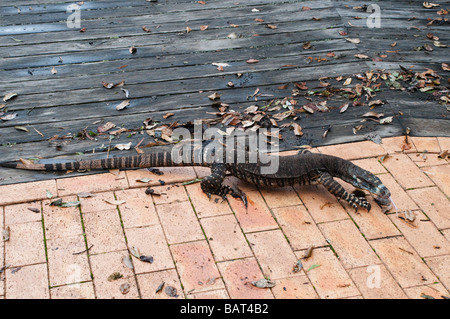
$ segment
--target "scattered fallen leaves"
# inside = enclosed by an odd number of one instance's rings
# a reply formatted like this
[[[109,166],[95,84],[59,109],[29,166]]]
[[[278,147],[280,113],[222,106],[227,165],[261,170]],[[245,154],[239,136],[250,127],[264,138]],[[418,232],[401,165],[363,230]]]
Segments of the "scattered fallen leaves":
[[[118,109],[118,111],[121,110],[122,110],[127,107],[130,103],[130,101],[129,100],[125,100],[115,107],[117,111]]]
[[[378,100],[373,100],[369,102],[369,107],[375,106],[378,105],[382,105],[385,103],[381,100],[377,99]]]
[[[169,296],[169,297],[173,297],[177,298],[179,295],[177,293],[177,289],[175,287],[171,286],[166,286],[166,288],[164,290],[165,294]]]
[[[301,90],[308,90],[308,88],[306,84],[306,82],[299,82],[301,83],[294,82],[294,84],[293,82],[294,86]]]
[[[306,41],[308,42],[304,42],[302,45],[302,48],[306,50],[311,48],[311,43],[310,41]]]
[[[354,44],[359,44],[361,42],[359,38],[345,38],[345,40]]]
[[[294,134],[297,136],[303,136],[303,134],[302,129],[300,125],[294,122],[295,123],[291,123],[291,127],[292,126],[294,130]]]
[[[369,59],[369,56],[362,54],[355,54],[354,56],[360,59]]]
[[[132,142],[128,142],[130,143],[122,144],[117,144],[113,147],[119,150],[129,150],[131,146]]]
[[[14,126],[15,129],[20,131],[29,132],[29,131],[26,127],[22,126]]]
[[[98,127],[97,130],[98,133],[104,133],[113,128],[117,126],[115,124],[111,122],[108,122]]]
[[[132,55],[133,54],[137,52],[137,48],[133,46],[132,45],[129,49],[129,51]]]
[[[213,100],[220,99],[220,96],[222,96],[218,93],[216,92],[208,96],[209,99],[215,101]]]
[[[9,92],[11,93],[7,93],[3,98],[4,103],[5,102],[13,98],[18,96],[18,94],[14,92]]]
[[[118,206],[123,204],[127,201],[123,200],[103,200],[107,203],[109,203],[109,204]]]
[[[310,266],[306,271],[307,272],[308,272],[320,266],[319,264],[314,264]]]
[[[371,111],[369,111],[362,115],[362,117],[374,117],[379,118],[385,115],[382,113],[378,113]]]
[[[423,2],[423,7],[427,8],[431,8],[440,6],[441,5],[429,2]]]
[[[264,278],[257,281],[252,281],[251,284],[256,287],[259,288],[270,288],[275,287],[276,283],[267,279]]]
[[[392,122],[393,118],[393,116],[389,116],[391,117],[385,117],[387,118],[380,119],[379,123],[382,124],[388,124]]]
[[[341,106],[340,107],[340,113],[344,113],[348,108],[349,107],[349,103],[347,103]]]
[[[201,31],[204,31],[208,29],[208,25],[201,25],[200,28]]]
[[[257,63],[260,61],[257,59],[250,59],[245,62],[249,64]]]
[[[13,119],[16,118],[17,114],[18,113],[8,113],[0,117],[0,119],[4,121],[8,121]]]
[[[440,153],[439,153],[438,157],[444,159],[449,156],[449,150],[444,150]]]

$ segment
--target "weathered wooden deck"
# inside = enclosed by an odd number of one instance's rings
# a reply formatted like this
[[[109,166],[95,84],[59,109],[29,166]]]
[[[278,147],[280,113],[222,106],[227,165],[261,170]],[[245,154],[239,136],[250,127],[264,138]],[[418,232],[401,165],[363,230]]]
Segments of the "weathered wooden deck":
[[[439,1],[440,6],[429,9],[423,7],[423,1],[378,1],[381,11],[381,28],[369,29],[366,24],[369,13],[356,7],[365,5],[365,1],[225,0],[188,1],[178,0],[150,2],[143,0],[121,1],[85,1],[80,6],[81,28],[68,29],[66,21],[70,14],[66,12],[66,7],[74,2],[58,1],[1,1],[0,6],[0,97],[14,91],[18,96],[3,103],[0,115],[17,114],[14,119],[0,121],[0,160],[14,160],[19,158],[52,157],[82,153],[86,156],[106,151],[110,145],[132,142],[133,147],[144,138],[142,145],[154,140],[142,130],[144,120],[151,117],[155,122],[184,124],[195,119],[216,118],[211,112],[217,112],[208,96],[215,92],[221,95],[220,101],[229,105],[229,109],[241,112],[251,105],[265,106],[272,100],[288,97],[296,102],[296,109],[309,102],[327,101],[328,112],[300,113],[295,121],[302,126],[304,135],[297,138],[289,128],[283,130],[282,150],[306,144],[315,146],[366,139],[367,133],[374,132],[383,137],[404,134],[407,126],[415,136],[450,136],[447,107],[439,98],[449,86],[449,72],[442,69],[441,64],[450,62],[448,48],[433,45],[427,34],[432,33],[443,45],[450,45],[448,14],[437,14],[438,10],[450,8],[450,1]],[[343,81],[335,81],[337,76],[347,77],[372,70],[401,71],[399,65],[416,73],[430,68],[442,77],[436,89],[428,92],[389,89],[383,82],[374,99],[381,99],[385,104],[376,106],[372,111],[393,117],[393,123],[383,125],[371,120],[361,123],[362,115],[372,109],[367,105],[351,107],[352,102],[338,95],[327,98],[315,95],[293,95],[294,83],[306,82],[310,91],[322,90],[318,80],[327,77],[333,87],[343,87]],[[51,174],[0,169],[0,184],[52,178]],[[83,139],[74,137],[83,130],[97,132],[97,127],[107,122],[131,130],[110,141],[108,133]],[[106,89],[101,82],[118,83],[125,80],[125,86]],[[130,105],[119,112],[115,107],[124,100],[130,100]],[[227,63],[231,65],[219,70],[211,63]],[[350,102],[350,107],[344,112],[338,107]],[[358,45],[344,38],[360,38]],[[369,59],[359,59],[355,54],[366,54]],[[416,49],[429,44],[433,50]],[[138,50],[133,54],[128,50],[132,45]],[[353,128],[361,124],[362,128],[354,134]],[[170,118],[162,118],[168,112],[175,113]],[[361,82],[354,78],[350,88]],[[248,63],[248,59],[258,59],[259,63]],[[429,26],[431,19],[442,18]],[[307,40],[312,45],[305,50]],[[128,99],[121,88],[129,92]],[[200,26],[209,26],[203,32]],[[235,87],[227,86],[231,80]],[[151,32],[144,32],[143,25]],[[322,134],[329,129],[324,139]],[[279,124],[294,121],[290,119]]]

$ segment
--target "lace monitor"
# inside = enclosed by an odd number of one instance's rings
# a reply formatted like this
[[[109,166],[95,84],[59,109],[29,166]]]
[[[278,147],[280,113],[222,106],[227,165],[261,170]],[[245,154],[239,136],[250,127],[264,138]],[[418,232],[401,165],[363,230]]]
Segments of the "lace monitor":
[[[1,162],[0,166],[4,167],[34,170],[52,171],[79,170],[140,168],[186,166],[206,166],[211,168],[211,174],[201,181],[201,188],[210,198],[212,194],[218,195],[225,199],[227,194],[231,194],[234,198],[240,198],[247,207],[246,195],[237,188],[222,184],[228,171],[237,178],[258,186],[278,187],[298,185],[315,184],[320,183],[333,195],[346,201],[357,210],[359,205],[370,211],[371,205],[364,197],[357,197],[353,194],[348,193],[333,177],[339,178],[359,189],[364,189],[377,196],[377,202],[387,202],[390,197],[390,192],[382,183],[378,177],[346,160],[335,156],[313,153],[307,150],[301,150],[296,155],[278,156],[278,170],[274,173],[261,173],[262,162],[258,159],[254,164],[247,160],[242,163],[231,161],[206,161],[203,151],[198,154],[202,155],[186,161],[176,161],[172,159],[172,153],[168,151],[122,157],[114,157],[103,159],[73,160],[57,162],[46,164],[29,161],[17,161]]]

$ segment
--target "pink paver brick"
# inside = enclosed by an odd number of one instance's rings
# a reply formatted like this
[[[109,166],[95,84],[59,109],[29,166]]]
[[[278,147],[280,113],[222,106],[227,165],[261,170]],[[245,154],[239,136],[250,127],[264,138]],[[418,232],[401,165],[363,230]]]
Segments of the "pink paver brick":
[[[345,210],[335,197],[335,196],[326,190],[324,186],[320,185],[305,185],[303,186],[296,186],[295,188],[308,211],[316,223],[318,223],[336,220],[348,218],[348,216]]]
[[[364,298],[369,299],[407,299],[407,296],[383,264],[376,264],[347,270],[349,274]]]
[[[422,261],[419,255],[415,251],[413,247],[411,247],[403,237],[392,237],[369,241],[372,247],[373,247],[378,255],[387,267],[390,272],[399,284],[403,288],[432,283],[438,280],[436,277]]]
[[[164,174],[160,175],[151,172],[146,169],[131,170],[127,170],[126,174],[131,188],[138,187],[142,187],[143,183],[138,181],[141,179],[144,178],[150,178],[151,180],[148,184],[148,186],[156,186],[161,185],[159,181],[160,180],[164,181],[167,184],[182,182],[193,180],[197,177],[193,167],[185,166],[187,167],[169,167],[157,168]]]
[[[290,244],[294,250],[306,249],[311,246],[323,246],[328,244],[317,226],[306,209],[303,205],[298,205],[296,206],[292,206],[273,209],[273,212],[284,233],[288,239]]]
[[[124,251],[118,251],[93,255],[90,256],[90,260],[96,296],[100,299],[132,299],[139,298],[139,295],[135,278],[132,270],[123,263],[123,257],[129,254],[125,249]],[[129,285],[129,292],[125,294],[122,293],[120,289],[120,285]],[[114,280],[109,277],[115,273],[122,275],[122,277]]]
[[[95,212],[84,214],[83,218],[87,242],[89,249],[90,254],[94,254],[117,250],[126,249],[125,239],[117,210],[116,209],[112,209],[99,212]]]
[[[229,299],[229,297],[227,291],[224,289],[218,289],[218,290],[202,292],[194,294],[187,295],[187,298],[190,299]]]
[[[194,166],[196,167],[193,167],[196,174],[197,178],[203,178],[210,175],[211,173],[211,169],[208,167]]]
[[[246,258],[244,259],[239,259],[231,261],[221,262],[217,264],[226,286],[230,298],[235,299],[269,299],[274,297],[270,289],[261,289],[252,285],[251,282],[265,278],[262,273],[255,258]]]
[[[442,284],[438,283],[433,283],[435,284],[431,284],[413,287],[404,289],[405,293],[407,294],[410,299],[423,299],[431,297],[435,299],[444,299],[444,297],[447,297],[447,300],[450,296],[450,295],[448,291]]]
[[[367,210],[360,209],[357,213],[351,208],[348,209],[349,214],[358,226],[360,231],[366,239],[373,239],[386,237],[400,235],[399,231],[390,220],[387,215],[383,213],[381,209],[375,201],[369,196],[368,200],[372,207],[369,213]]]
[[[450,137],[437,137],[438,142],[440,146],[441,150],[442,151],[446,150],[450,150]]]
[[[82,282],[91,280],[87,253],[85,252],[86,248],[84,236],[78,235],[79,236],[63,237],[47,240],[47,249],[50,286],[57,286]]]
[[[347,220],[334,221],[320,224],[319,227],[325,237],[329,240],[331,245],[336,252],[345,269],[370,265],[379,262],[379,260],[368,243],[351,220],[347,219]]]
[[[285,278],[276,280],[276,286],[271,289],[276,299],[317,299],[318,296],[306,275],[302,275],[294,277]]]
[[[6,272],[6,298],[11,299],[49,299],[48,276],[47,267],[46,263],[41,263],[32,265],[25,266],[18,269],[8,269]]]
[[[14,267],[46,262],[44,242],[44,236],[41,222],[28,222],[30,223],[25,223],[9,225],[9,240],[5,242],[5,263]]]
[[[148,227],[130,228],[126,229],[127,242],[129,248],[135,247],[142,256],[153,256],[153,263],[144,262],[136,259],[134,259],[135,274],[146,272],[157,271],[175,267],[161,226],[159,225],[146,226]]]
[[[416,166],[406,154],[394,154],[388,158],[383,161],[383,165],[385,166],[398,182],[401,186],[408,189],[413,188],[424,187],[433,185],[432,181]]]
[[[215,216],[233,213],[227,201],[223,201],[219,196],[212,195],[210,200],[205,193],[201,190],[200,183],[196,183],[194,184],[186,185],[186,189],[188,193],[190,199],[199,218]]]
[[[114,191],[109,191],[107,192],[97,193],[90,197],[80,197],[79,200],[82,213],[99,212],[99,211],[108,210],[115,207],[106,201],[115,202]]]
[[[439,153],[440,151],[440,146],[438,141],[436,137],[411,137],[411,139],[416,148],[418,152],[422,153],[422,152],[426,151],[429,153]]]
[[[441,256],[437,256],[426,258],[425,257],[425,261],[430,268],[438,277],[440,282],[450,291],[450,274],[449,270],[450,260],[450,255],[443,255]]]
[[[307,259],[302,259],[303,268],[319,296],[323,299],[345,298],[359,295],[359,292],[355,285],[339,261],[330,248],[326,247],[314,249],[312,255]],[[302,258],[304,253],[297,253],[298,258]],[[310,270],[309,269],[314,265],[320,265]]]
[[[41,211],[41,201],[36,201],[32,202],[5,206],[5,224],[8,225],[18,223],[38,221],[42,220]],[[37,213],[29,209],[30,208],[34,210],[36,209],[40,212]]]
[[[63,178],[57,180],[58,195],[60,196],[75,195],[81,192],[88,192],[95,193],[108,191],[113,190],[118,190],[128,188],[128,184],[125,172],[121,171],[117,177],[115,174],[109,173],[81,176],[69,178]]]
[[[419,210],[413,212],[416,216],[414,222],[409,222],[399,218],[394,214],[388,215],[392,221],[400,230],[409,243],[411,244],[421,257],[428,257],[446,254],[450,254],[450,242],[443,236],[432,222]]]
[[[83,283],[54,287],[50,289],[50,294],[52,299],[94,299],[95,297],[94,287],[92,282],[83,282]]]
[[[318,147],[318,149],[321,153],[335,156],[340,157],[347,160],[351,160],[378,156],[386,154],[386,152],[384,148],[378,144],[374,143],[370,141],[362,141],[364,142],[359,142],[343,144],[333,145],[321,147]]]
[[[450,197],[450,164],[446,164],[448,165],[440,166],[436,166],[423,168],[423,170],[430,179],[449,197]]]
[[[115,194],[118,200],[123,200],[127,202],[119,206],[121,216],[124,228],[148,226],[151,225],[159,224],[159,220],[156,211],[151,195],[146,195],[144,189],[138,188],[134,189],[130,189],[121,191],[116,191]]]
[[[444,159],[440,158],[437,153],[429,153],[425,154],[421,153],[412,153],[407,155],[410,157],[410,158],[415,164],[421,168],[424,167],[431,166],[444,165],[449,163]]]
[[[415,146],[412,142],[411,137],[399,136],[396,137],[384,138],[381,145],[387,152],[389,154],[404,153],[417,152]],[[409,147],[409,149],[405,148]]]
[[[204,239],[204,236],[196,216],[189,201],[184,201],[182,202],[177,202],[156,206],[157,212],[166,236],[168,243],[171,244]]]
[[[224,286],[209,247],[206,240],[199,241],[179,244],[170,246],[176,265],[182,283],[185,291],[189,293],[212,290],[225,287]]]
[[[397,181],[393,178],[391,174],[382,174],[378,176],[384,185],[388,188],[391,193],[391,197],[397,207],[399,211],[408,210],[414,210],[419,208],[412,199],[408,195],[403,189],[401,185],[397,183]],[[395,209],[390,210],[395,212]]]
[[[353,160],[352,163],[366,170],[367,170],[376,175],[379,174],[387,173],[387,171],[381,164],[377,158],[364,158],[366,159]]]
[[[419,206],[423,211],[439,229],[450,228],[450,219],[448,213],[448,208],[449,202],[445,195],[436,187],[431,187],[427,188],[417,189],[406,191],[409,195]]]
[[[185,189],[182,185],[178,184],[167,184],[169,185],[150,187],[156,192],[152,196],[153,200],[156,205],[166,204],[175,202],[188,201],[189,199]]]
[[[247,238],[256,257],[262,269],[265,276],[274,279],[283,278],[298,275],[292,271],[292,270],[297,261],[296,257],[283,234],[280,230],[273,230],[269,231],[259,232],[247,234]]]
[[[221,261],[252,256],[252,252],[233,213],[228,215],[224,215],[206,218],[201,219],[201,223],[216,261]]]
[[[273,209],[273,208],[291,206],[303,204],[302,203],[298,195],[292,187],[284,187],[280,188],[261,188],[261,192],[268,206]]]
[[[248,208],[246,209],[242,201],[238,199],[228,196],[228,200],[239,222],[241,227],[245,233],[270,229],[278,228],[278,225],[274,219],[271,213],[259,191],[251,191],[246,193],[248,201]]]
[[[16,203],[20,203],[33,201],[47,199],[46,189],[47,190],[56,196],[57,193],[55,180],[47,180],[43,181],[26,183],[13,184],[0,186],[0,205],[7,205]]]
[[[44,221],[45,230],[47,239],[51,239],[60,237],[69,236],[81,235],[83,230],[82,229],[81,219],[79,209],[78,207],[65,207],[65,208],[54,206],[50,206],[50,203],[54,200],[49,200],[43,201],[42,205]],[[78,198],[71,196],[60,198],[65,202],[69,202],[76,201]]]
[[[185,298],[177,273],[175,269],[170,269],[168,270],[158,271],[149,273],[137,274],[136,276],[140,291],[143,299],[181,299]],[[178,297],[169,295],[164,291],[168,287],[172,287],[176,289],[176,294]],[[161,291],[156,292],[158,287],[163,283],[165,283]]]

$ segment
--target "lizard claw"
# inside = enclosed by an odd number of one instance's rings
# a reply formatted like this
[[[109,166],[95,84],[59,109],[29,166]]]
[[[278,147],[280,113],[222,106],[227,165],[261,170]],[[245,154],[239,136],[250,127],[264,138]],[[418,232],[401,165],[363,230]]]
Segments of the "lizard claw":
[[[243,192],[238,188],[234,189],[232,189],[232,191],[231,195],[235,198],[240,198],[242,201],[246,209],[248,208],[248,202],[246,194]]]

